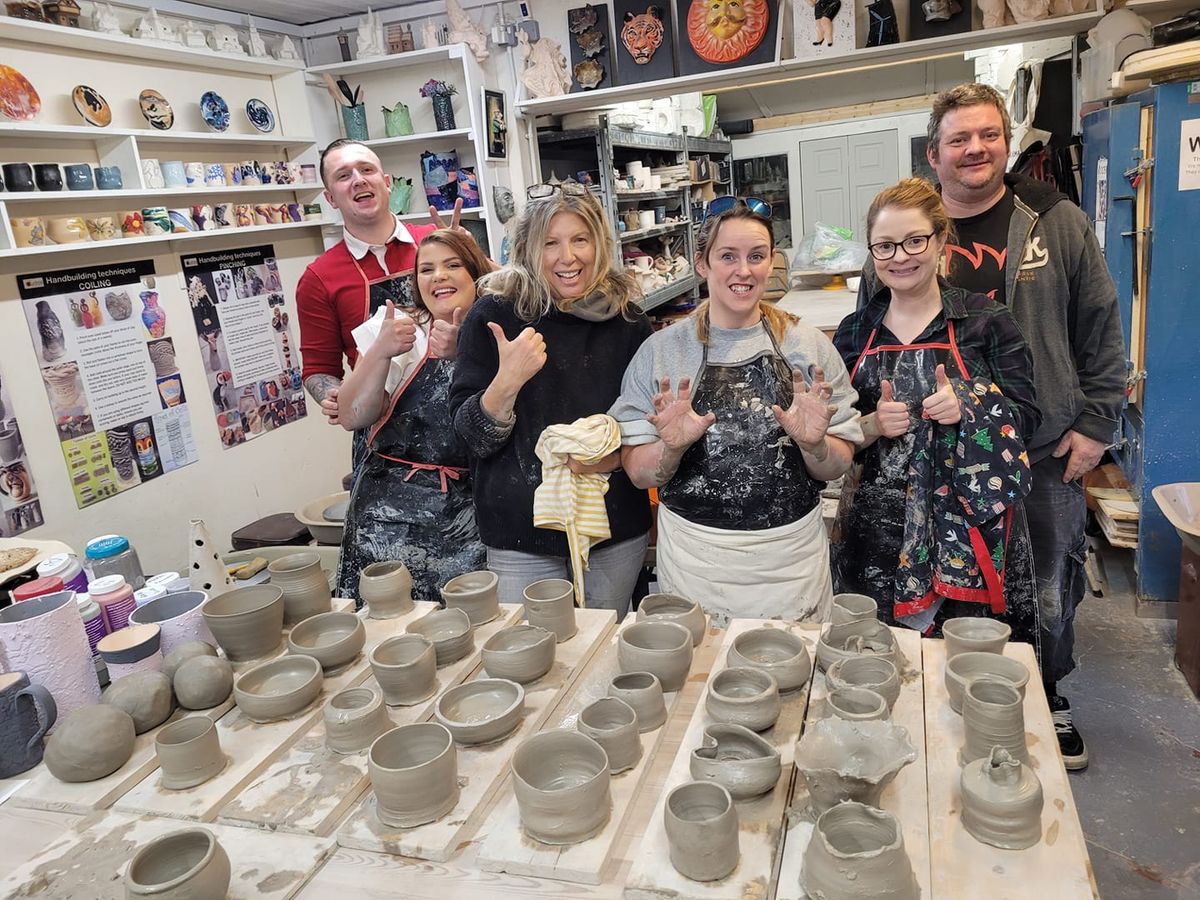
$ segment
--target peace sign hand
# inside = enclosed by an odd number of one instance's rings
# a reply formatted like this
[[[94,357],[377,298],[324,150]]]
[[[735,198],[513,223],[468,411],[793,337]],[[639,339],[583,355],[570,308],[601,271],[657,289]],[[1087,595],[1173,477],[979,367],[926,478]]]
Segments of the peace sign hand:
[[[670,377],[663,377],[660,381],[660,390],[652,398],[655,414],[647,417],[648,421],[655,426],[664,445],[671,450],[683,451],[699,440],[717,419],[712,411],[703,416],[698,416],[691,406],[690,379],[685,377],[680,380],[677,394],[672,393]]]
[[[793,401],[786,411],[776,404],[772,406],[772,412],[789,437],[804,451],[812,453],[817,452],[824,442],[830,421],[837,408],[829,403],[832,397],[832,385],[824,380],[825,376],[822,368],[818,366],[813,369],[813,384],[810,388],[801,372],[794,370],[792,374],[793,390]]]
[[[463,206],[463,201],[461,197],[456,200],[449,224],[447,225],[441,217],[440,212],[436,207],[431,205],[429,208],[430,218],[436,228],[452,230],[469,237],[472,237],[470,233],[465,227],[460,224],[461,214]]]

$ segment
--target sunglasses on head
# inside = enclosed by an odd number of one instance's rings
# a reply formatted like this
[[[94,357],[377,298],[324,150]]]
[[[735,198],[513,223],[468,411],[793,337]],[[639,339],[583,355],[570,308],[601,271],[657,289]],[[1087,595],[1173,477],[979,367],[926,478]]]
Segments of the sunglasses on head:
[[[574,181],[554,183],[542,183],[531,185],[527,188],[527,197],[531,200],[542,199],[550,197],[556,192],[560,192],[568,196],[590,196],[590,191],[586,186]]]
[[[746,206],[751,212],[770,220],[772,214],[772,206],[767,202],[757,197],[738,197],[730,195],[715,198],[709,202],[702,221],[712,217],[718,216],[733,209],[740,203]]]

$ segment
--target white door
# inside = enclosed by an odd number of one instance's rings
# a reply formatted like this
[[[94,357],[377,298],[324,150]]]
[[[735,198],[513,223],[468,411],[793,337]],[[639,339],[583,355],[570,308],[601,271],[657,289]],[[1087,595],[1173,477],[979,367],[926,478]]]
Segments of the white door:
[[[848,136],[848,149],[850,160],[852,203],[851,210],[852,220],[849,224],[858,240],[865,242],[865,221],[871,202],[880,191],[896,183],[898,179],[898,136],[895,130]]]
[[[880,190],[895,183],[898,178],[898,147],[896,130],[883,131],[805,141],[800,142],[800,167],[802,214],[804,234],[811,234],[817,222],[853,229],[856,239],[865,240],[864,231],[866,214],[872,200]]]

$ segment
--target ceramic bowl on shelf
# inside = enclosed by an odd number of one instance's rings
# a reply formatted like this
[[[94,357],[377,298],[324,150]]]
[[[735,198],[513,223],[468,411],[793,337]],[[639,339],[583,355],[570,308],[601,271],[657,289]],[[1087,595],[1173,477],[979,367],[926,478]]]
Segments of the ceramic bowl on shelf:
[[[108,127],[112,121],[112,111],[107,101],[95,88],[82,84],[74,87],[71,95],[73,104],[76,110],[87,123],[97,127]]]
[[[269,106],[260,99],[254,98],[247,101],[245,108],[247,117],[255,129],[263,133],[268,133],[274,130],[276,122],[274,114]]]
[[[214,91],[207,91],[200,97],[200,107],[201,115],[207,125],[215,131],[226,131],[230,124],[230,111],[228,105],[224,99]]]
[[[142,114],[151,127],[157,130],[169,130],[174,123],[174,112],[169,102],[159,91],[152,89],[144,89],[139,95],[139,107]]]

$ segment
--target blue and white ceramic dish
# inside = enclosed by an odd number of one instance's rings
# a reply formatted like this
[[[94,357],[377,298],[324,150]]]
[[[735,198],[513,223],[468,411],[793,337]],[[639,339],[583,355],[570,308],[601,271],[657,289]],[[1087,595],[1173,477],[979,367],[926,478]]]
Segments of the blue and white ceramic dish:
[[[224,99],[214,91],[206,91],[200,99],[200,108],[201,114],[206,124],[215,131],[226,131],[230,124],[230,111],[228,105]]]
[[[276,122],[271,108],[264,102],[258,99],[249,99],[245,106],[246,115],[253,126],[260,132],[268,133],[274,130]]]

